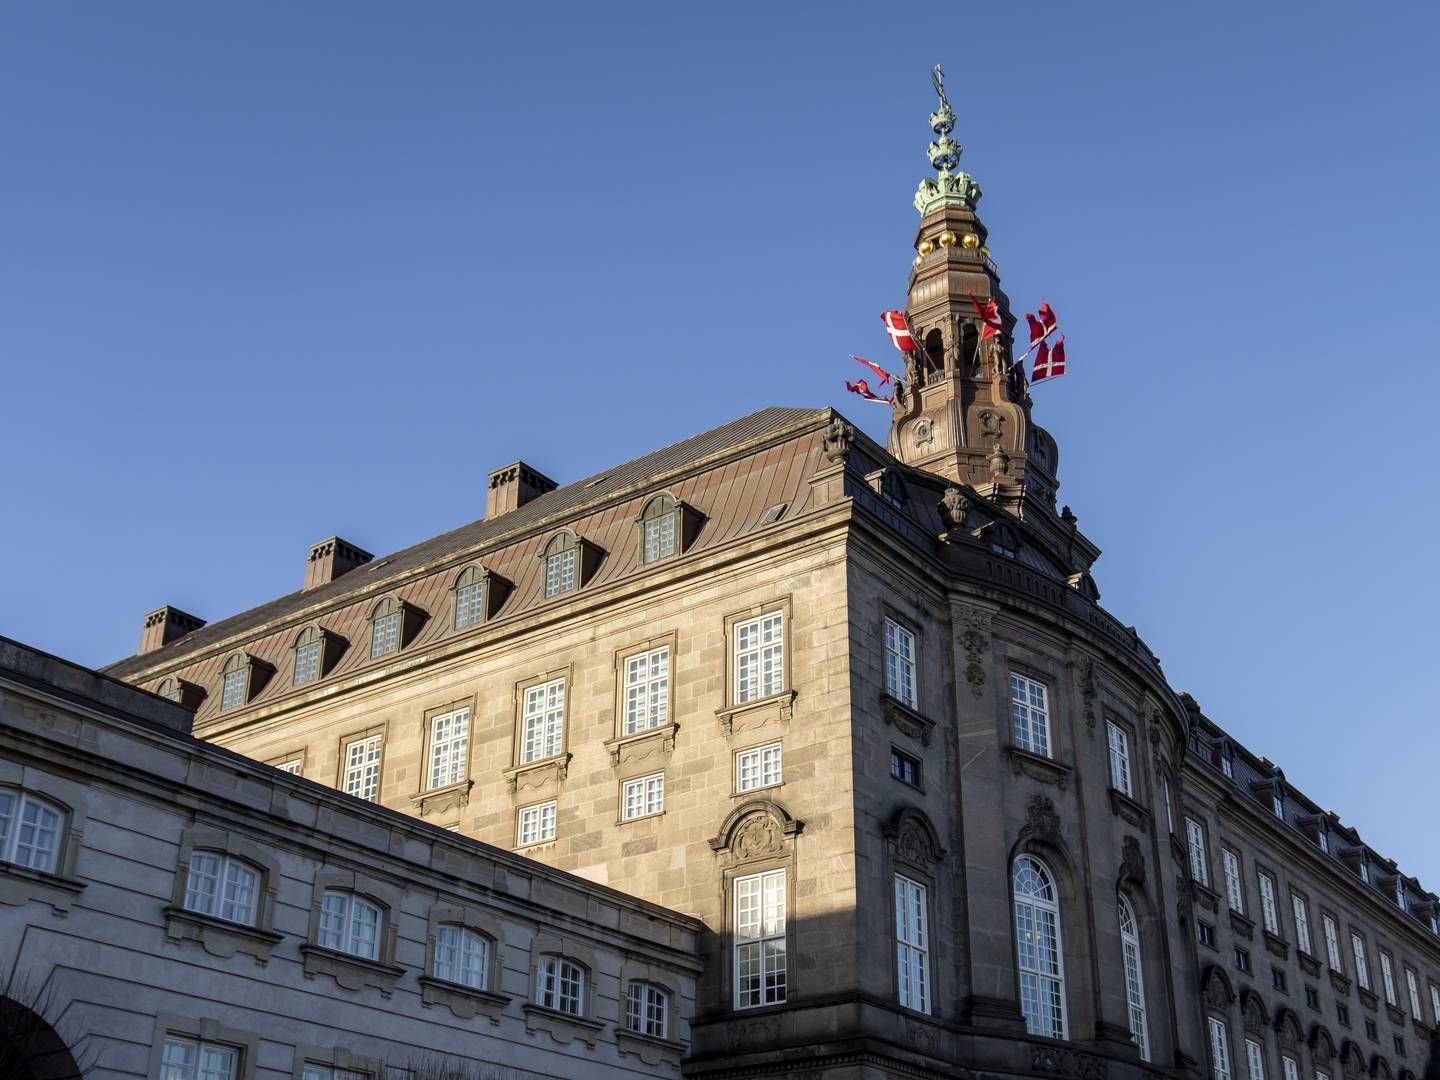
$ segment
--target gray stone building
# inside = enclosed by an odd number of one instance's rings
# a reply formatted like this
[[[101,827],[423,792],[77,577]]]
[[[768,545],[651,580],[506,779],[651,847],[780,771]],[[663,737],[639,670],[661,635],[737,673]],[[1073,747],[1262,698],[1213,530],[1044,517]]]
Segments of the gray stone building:
[[[1418,1073],[1440,1008],[1436,899],[1237,746],[1171,686],[1139,635],[1100,607],[1095,546],[1057,499],[1059,446],[1033,419],[1023,368],[1013,363],[1012,317],[976,206],[980,189],[959,167],[948,101],[931,116],[936,177],[921,182],[906,313],[915,337],[883,447],[832,410],[770,408],[562,488],[522,461],[491,473],[485,518],[380,560],[336,537],[308,551],[300,590],[213,624],[168,607],[146,616],[139,652],[106,673],[183,706],[201,739],[344,793],[514,854],[510,858],[630,894],[694,936],[695,987],[668,973],[675,1033],[657,1065],[712,1077],[1213,1076],[1215,1080],[1339,1080]],[[617,1029],[624,974],[610,964],[610,1014],[595,1043],[615,1053],[592,1071],[634,1066]],[[519,973],[501,1024],[529,1016]]]

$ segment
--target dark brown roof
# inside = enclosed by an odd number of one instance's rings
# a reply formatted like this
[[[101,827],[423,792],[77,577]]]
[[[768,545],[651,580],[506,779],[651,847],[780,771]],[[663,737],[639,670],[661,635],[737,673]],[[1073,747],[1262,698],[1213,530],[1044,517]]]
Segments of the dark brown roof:
[[[549,519],[569,516],[581,508],[724,454],[731,449],[768,436],[812,425],[828,415],[829,409],[770,407],[549,492],[494,520],[479,520],[362,566],[325,585],[306,591],[298,590],[234,616],[207,625],[161,649],[123,659],[102,669],[105,674],[121,679],[202,652],[222,641],[283,619],[299,611],[336,602],[346,596],[512,534],[518,534]]]

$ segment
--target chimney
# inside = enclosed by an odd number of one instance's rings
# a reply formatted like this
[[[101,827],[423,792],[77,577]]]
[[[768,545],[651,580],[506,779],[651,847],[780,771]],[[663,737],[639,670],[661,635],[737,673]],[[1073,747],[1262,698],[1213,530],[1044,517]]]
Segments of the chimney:
[[[485,518],[490,520],[516,509],[537,497],[556,489],[556,483],[536,470],[522,462],[518,461],[490,473]]]
[[[138,654],[145,654],[157,650],[205,625],[204,620],[168,605],[147,614],[143,625]]]
[[[373,555],[336,536],[315,544],[309,549],[303,591],[307,591],[328,583],[355,568],[371,561]]]

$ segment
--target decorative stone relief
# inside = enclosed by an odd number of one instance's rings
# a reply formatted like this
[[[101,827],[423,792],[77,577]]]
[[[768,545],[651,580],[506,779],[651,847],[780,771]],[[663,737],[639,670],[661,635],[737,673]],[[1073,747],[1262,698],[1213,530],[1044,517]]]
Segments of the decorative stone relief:
[[[732,849],[737,859],[746,860],[766,856],[780,851],[783,841],[778,823],[770,815],[757,814],[738,828],[732,842]]]
[[[1061,1047],[1033,1046],[1032,1051],[1032,1069],[1083,1080],[1104,1080],[1107,1074],[1107,1062],[1099,1056]]]
[[[942,517],[949,532],[958,532],[963,530],[970,507],[970,501],[959,488],[947,487],[938,505]]]
[[[1178,874],[1175,878],[1175,887],[1177,898],[1177,914],[1180,921],[1185,924],[1191,917],[1192,906],[1190,900],[1188,879]]]
[[[1046,796],[1036,795],[1031,797],[1026,806],[1026,820],[1020,834],[1055,844],[1061,843],[1062,831],[1061,822],[1052,800]]]
[[[1096,696],[1095,671],[1095,664],[1093,658],[1086,656],[1081,660],[1079,682],[1083,705],[1083,716],[1087,726],[1089,735],[1093,737],[1095,732],[1096,720],[1094,704]]]
[[[1128,881],[1143,887],[1146,876],[1145,860],[1138,839],[1127,835],[1122,840],[1122,856],[1118,875],[1120,880]]]
[[[981,697],[986,679],[986,666],[982,661],[989,652],[992,614],[988,611],[960,604],[958,608],[962,624],[961,643],[966,655],[965,677],[975,697]]]
[[[898,731],[928,746],[935,726],[934,722],[921,714],[886,694],[881,694],[881,711],[885,723],[894,727]]]
[[[1218,1011],[1224,1011],[1231,1003],[1233,996],[1223,974],[1215,967],[1211,968],[1206,978],[1203,997],[1207,1006]]]
[[[934,423],[930,417],[921,417],[915,421],[911,429],[911,434],[916,448],[927,448],[934,442]]]
[[[930,1053],[934,1052],[937,1042],[934,1030],[928,1025],[920,1023],[914,1020],[907,1019],[905,1027],[907,1044],[922,1053]]]
[[[831,464],[843,463],[847,461],[855,438],[855,428],[836,416],[830,422],[822,435],[822,453]]]
[[[1293,1019],[1286,1018],[1281,1021],[1278,1030],[1278,1040],[1282,1049],[1294,1053],[1298,1051],[1299,1047],[1300,1035]]]
[[[941,862],[946,852],[940,845],[931,825],[921,812],[912,808],[902,808],[881,829],[890,844],[895,858],[917,867],[924,867],[931,863]]]
[[[1266,1025],[1266,1020],[1263,1008],[1258,1000],[1254,995],[1250,994],[1245,1005],[1243,1018],[1245,1030],[1258,1034],[1264,1032]]]
[[[707,841],[712,850],[728,858],[729,862],[736,863],[783,854],[786,849],[786,842],[800,833],[804,826],[802,822],[791,817],[780,804],[769,800],[753,799],[739,806],[728,815],[717,836]]]
[[[1043,783],[1056,785],[1062,791],[1066,789],[1071,771],[1069,767],[1057,761],[1012,746],[1007,748],[1006,753],[1014,774],[1018,776],[1022,775]]]

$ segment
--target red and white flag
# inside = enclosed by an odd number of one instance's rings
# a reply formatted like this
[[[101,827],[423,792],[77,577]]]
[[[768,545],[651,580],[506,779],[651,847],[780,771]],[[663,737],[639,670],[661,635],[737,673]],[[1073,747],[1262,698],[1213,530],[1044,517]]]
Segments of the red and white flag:
[[[1057,340],[1052,350],[1044,341],[1040,345],[1036,353],[1031,383],[1037,383],[1045,379],[1064,375],[1066,371],[1066,363],[1064,337]]]
[[[974,296],[970,294],[972,304],[983,322],[982,341],[1000,335],[1003,331],[1003,324],[996,301],[992,299],[988,300],[983,308]]]
[[[1030,339],[1032,346],[1054,332],[1057,326],[1057,318],[1047,302],[1042,301],[1038,316],[1026,313],[1025,317],[1029,325]]]
[[[853,383],[846,381],[845,385],[848,391],[856,394],[869,401],[891,404],[894,398],[887,396],[881,396],[874,393],[870,388],[866,380],[862,378]]]
[[[1057,327],[1057,319],[1053,311],[1047,301],[1043,301],[1038,313],[1039,320],[1045,328],[1047,334],[1054,332]]]
[[[912,352],[917,350],[918,346],[910,332],[904,313],[897,310],[882,311],[882,320],[893,344],[902,352]]]
[[[851,358],[864,365],[880,377],[880,386],[883,386],[891,381],[893,376],[878,365],[864,358],[851,354]]]

